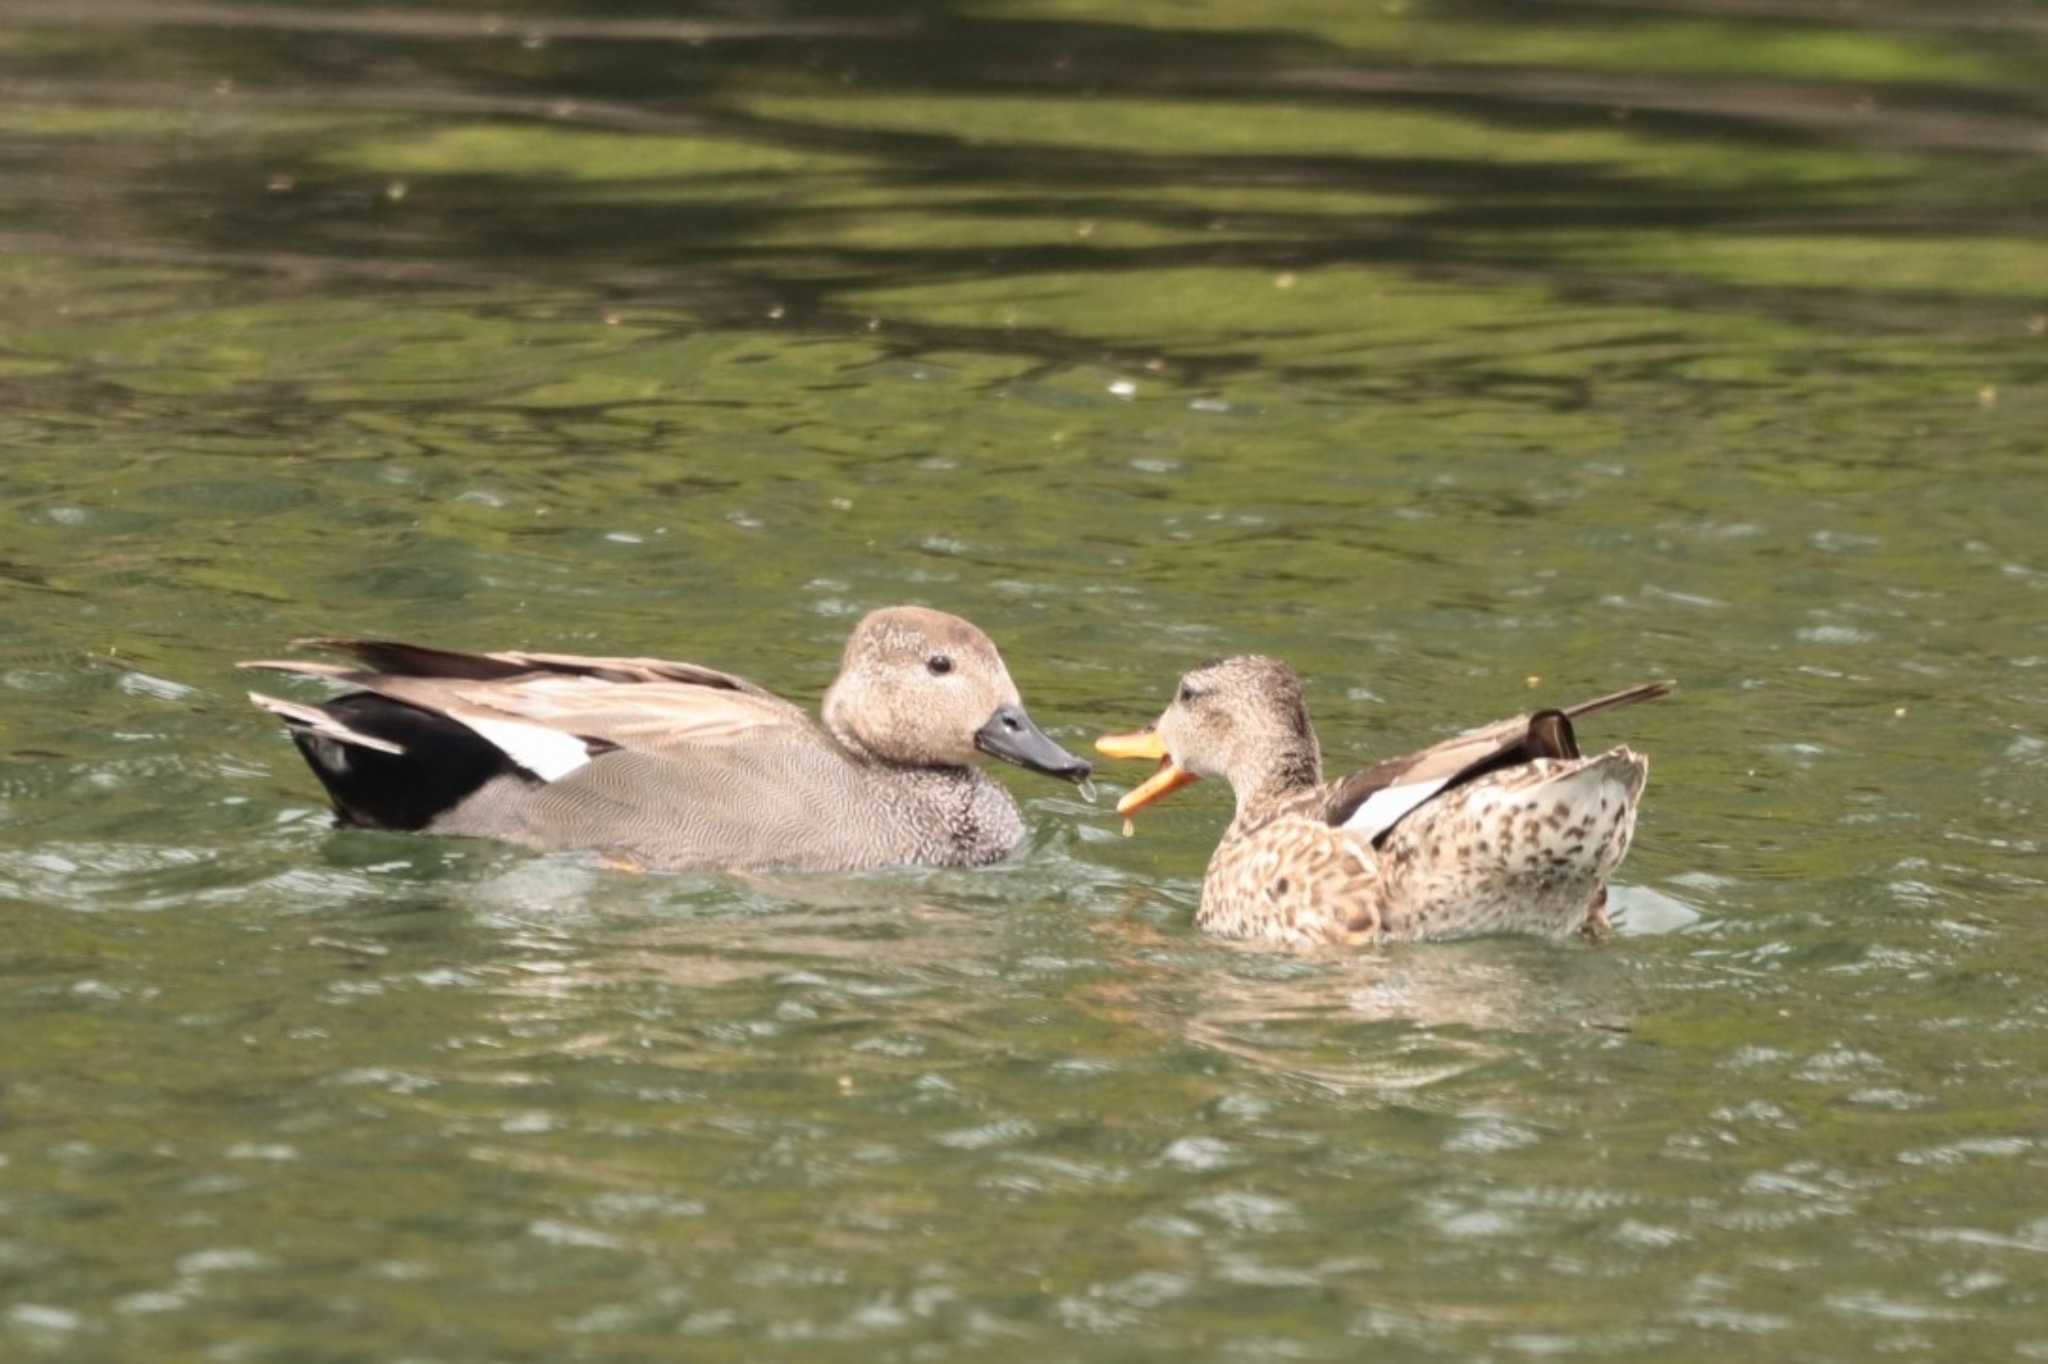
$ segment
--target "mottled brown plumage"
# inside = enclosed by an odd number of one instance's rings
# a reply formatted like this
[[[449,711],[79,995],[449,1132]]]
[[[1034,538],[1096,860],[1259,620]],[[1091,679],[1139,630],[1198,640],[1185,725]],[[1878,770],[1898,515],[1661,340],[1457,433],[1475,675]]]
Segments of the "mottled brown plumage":
[[[1319,749],[1296,674],[1275,659],[1243,655],[1204,665],[1183,676],[1173,701],[1152,730],[1097,741],[1109,756],[1161,758],[1160,771],[1120,803],[1119,812],[1131,812],[1201,776],[1228,780],[1238,805],[1206,872],[1197,925],[1215,933],[1301,947],[1369,941],[1434,939],[1516,931],[1552,937],[1605,932],[1606,881],[1627,851],[1649,763],[1624,746],[1586,759],[1577,750],[1573,719],[1669,694],[1671,683],[1650,683],[1583,703],[1499,721],[1325,785]]]
[[[974,865],[997,861],[1022,840],[1023,820],[1007,791],[978,768],[983,753],[1076,781],[1089,769],[1033,726],[993,642],[961,618],[915,606],[871,612],[853,631],[818,720],[743,678],[686,662],[519,652],[472,654],[386,641],[312,641],[356,659],[354,665],[288,661],[244,664],[344,683],[352,693],[316,706],[251,693],[252,702],[284,720],[345,823],[497,839],[543,849],[589,849],[648,867],[835,869],[909,864]]]

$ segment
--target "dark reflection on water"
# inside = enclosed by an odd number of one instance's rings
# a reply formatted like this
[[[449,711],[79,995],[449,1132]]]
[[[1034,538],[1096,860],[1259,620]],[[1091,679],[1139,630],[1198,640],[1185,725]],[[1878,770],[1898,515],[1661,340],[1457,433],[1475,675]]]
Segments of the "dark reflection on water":
[[[2023,8],[1726,0],[1386,6],[719,6],[67,5],[18,2],[0,24],[0,1026],[0,1358],[937,1359],[972,1351],[1076,1359],[1594,1356],[1999,1358],[2039,1354],[2041,933],[2048,564],[2042,553],[2044,28]],[[1342,958],[1276,957],[1199,939],[1188,922],[1225,799],[1204,783],[1125,842],[1108,807],[1017,776],[1033,839],[1013,862],[977,875],[634,877],[575,860],[331,829],[308,777],[228,665],[330,631],[700,658],[814,703],[858,611],[912,598],[987,624],[1041,721],[1068,746],[1151,717],[1187,663],[1252,647],[1300,664],[1334,770],[1545,699],[1675,674],[1681,697],[1585,735],[1652,754],[1651,793],[1607,948],[1488,942]]]
[[[514,16],[427,10],[328,12],[274,5],[96,6],[93,28],[76,29],[68,6],[28,7],[12,98],[32,130],[42,109],[61,133],[16,141],[13,173],[57,188],[11,213],[17,249],[259,269],[280,275],[479,288],[538,274],[634,305],[687,306],[702,324],[847,332],[877,316],[848,296],[897,285],[1217,267],[1290,271],[1359,264],[1498,287],[1526,280],[1599,300],[1852,325],[1905,309],[1925,328],[1968,325],[1988,304],[1965,270],[1903,292],[1892,279],[1781,268],[1769,284],[1682,268],[1692,234],[1768,239],[1763,265],[1801,241],[1894,244],[2033,236],[2047,133],[2028,18],[1998,10],[1915,33],[1925,16],[1870,12],[1859,29],[1837,17],[1727,4],[1688,7],[1692,20],[1616,6],[1450,6],[1393,25],[1305,10],[1301,27],[1164,27],[919,7],[879,22],[865,9],[763,7],[702,21],[573,6]],[[945,326],[883,309],[892,354],[970,348],[1068,361],[1102,355],[1102,340],[1068,328]],[[403,143],[436,128],[454,135],[427,173],[379,172],[376,156],[335,158],[336,142]],[[1257,364],[1254,356],[1159,336],[1134,353],[1194,375]],[[93,115],[165,117],[203,134],[174,148],[91,134]],[[1680,234],[1653,262],[1588,257],[1631,233]],[[1230,117],[1245,108],[1252,137],[1174,134]],[[848,231],[879,212],[925,221],[924,231]],[[1373,118],[1423,120],[1406,137],[1371,137]],[[1617,43],[1663,71],[1627,70],[1605,51]],[[1012,111],[952,127],[978,98]],[[633,154],[678,139],[716,155]],[[1334,146],[1313,154],[1284,149],[1300,139]],[[1369,136],[1329,135],[1348,116]],[[1525,46],[1563,60],[1511,60]]]

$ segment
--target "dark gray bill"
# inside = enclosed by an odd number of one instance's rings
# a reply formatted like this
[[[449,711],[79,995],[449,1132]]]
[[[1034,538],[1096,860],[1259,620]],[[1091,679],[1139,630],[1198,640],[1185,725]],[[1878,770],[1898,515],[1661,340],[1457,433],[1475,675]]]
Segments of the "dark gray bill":
[[[1018,704],[1000,706],[975,736],[975,746],[980,751],[1034,771],[1076,782],[1086,778],[1091,769],[1089,763],[1066,751],[1042,732]]]

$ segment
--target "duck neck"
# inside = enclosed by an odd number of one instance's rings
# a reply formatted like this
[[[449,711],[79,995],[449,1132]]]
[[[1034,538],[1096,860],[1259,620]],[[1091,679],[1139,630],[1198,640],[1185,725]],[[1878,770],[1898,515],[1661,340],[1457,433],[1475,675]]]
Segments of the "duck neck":
[[[937,865],[981,865],[1002,859],[1024,838],[1022,815],[1006,787],[976,767],[938,767],[900,769],[890,783],[905,798],[899,809],[921,844],[919,859]]]
[[[1236,797],[1238,821],[1259,817],[1272,807],[1319,786],[1322,780],[1319,750],[1315,737],[1310,734],[1277,750],[1246,771],[1231,775],[1231,784]]]
[[[826,691],[820,709],[820,717],[825,729],[842,748],[863,762],[880,761],[862,740],[851,722],[852,708],[847,699],[844,675]]]

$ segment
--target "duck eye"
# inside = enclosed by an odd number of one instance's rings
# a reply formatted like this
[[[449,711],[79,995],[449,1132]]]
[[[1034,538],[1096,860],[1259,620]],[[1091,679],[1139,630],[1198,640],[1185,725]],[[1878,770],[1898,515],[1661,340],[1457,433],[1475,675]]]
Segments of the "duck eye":
[[[928,672],[935,676],[942,676],[947,674],[953,669],[953,663],[950,657],[944,654],[933,654],[925,661]]]
[[[1194,702],[1199,694],[1191,685],[1183,683],[1179,689],[1178,700],[1182,703],[1186,704]]]

